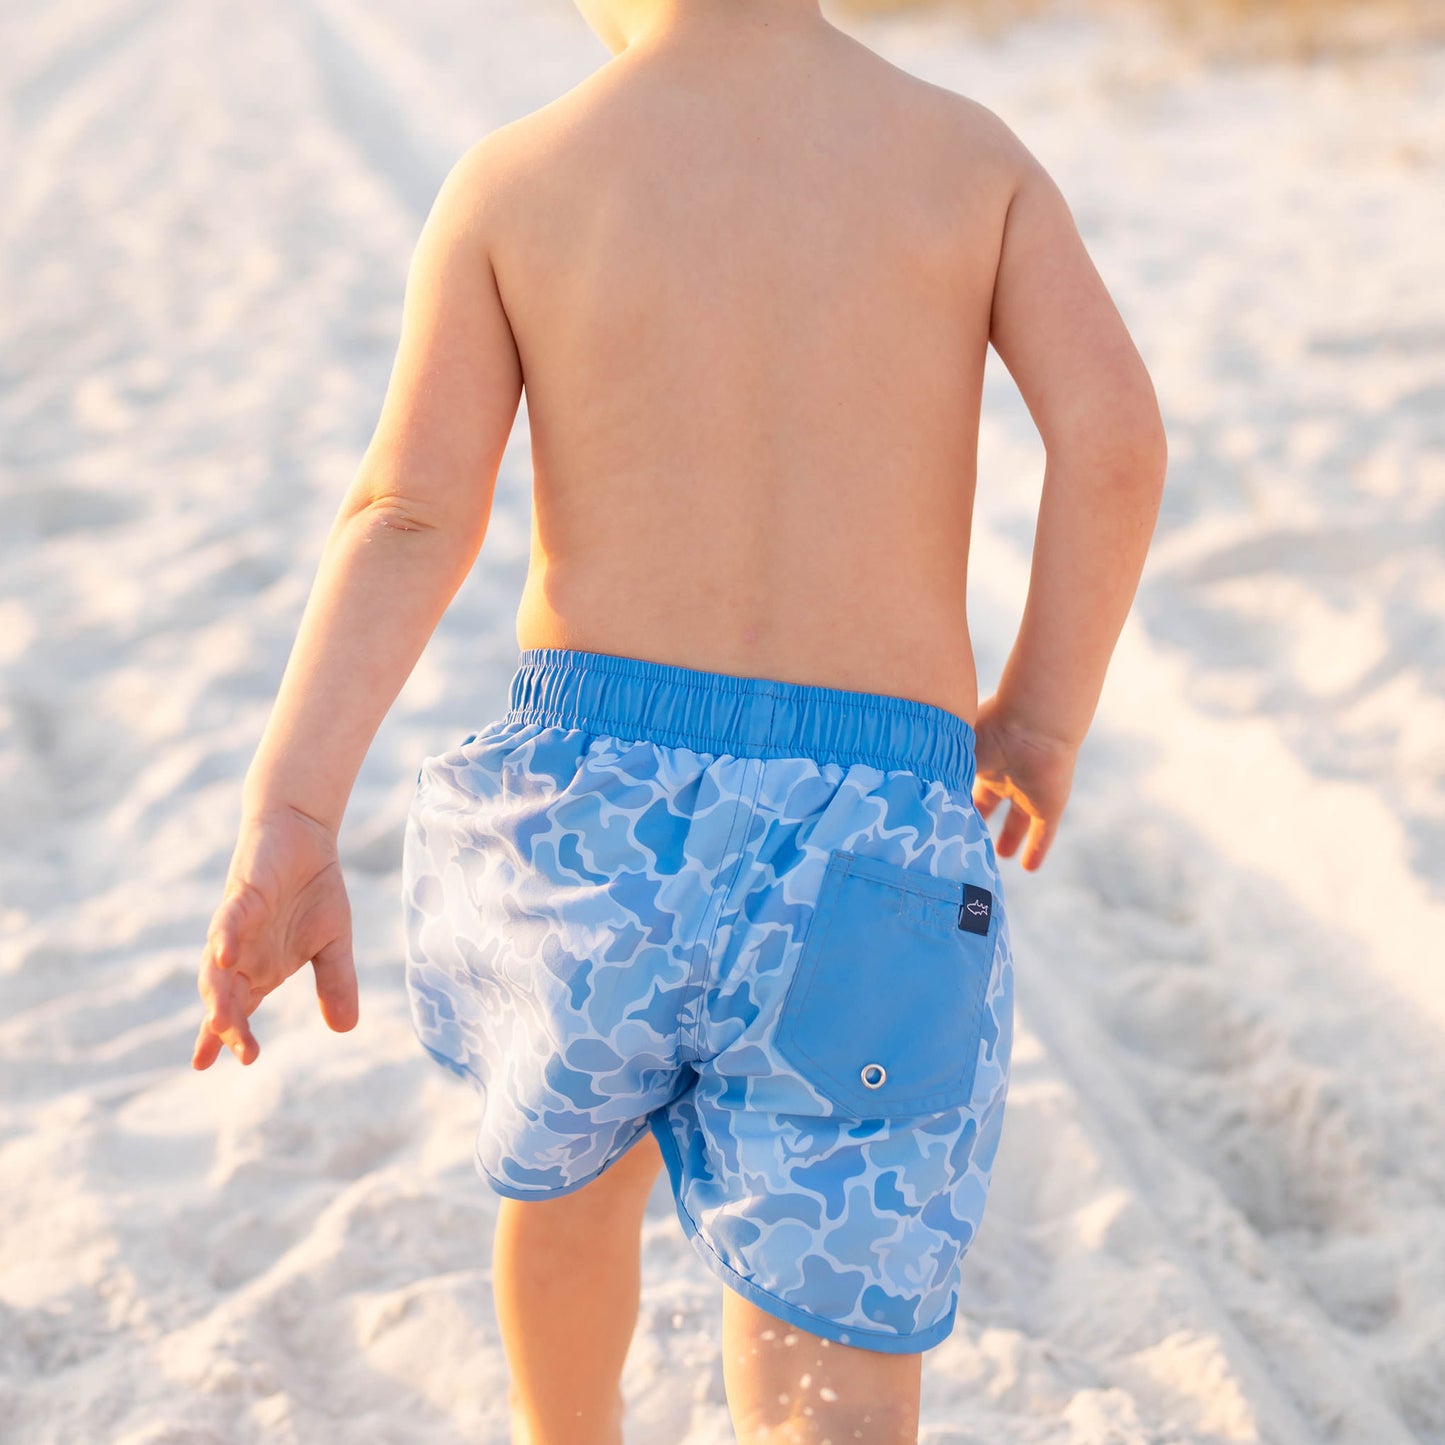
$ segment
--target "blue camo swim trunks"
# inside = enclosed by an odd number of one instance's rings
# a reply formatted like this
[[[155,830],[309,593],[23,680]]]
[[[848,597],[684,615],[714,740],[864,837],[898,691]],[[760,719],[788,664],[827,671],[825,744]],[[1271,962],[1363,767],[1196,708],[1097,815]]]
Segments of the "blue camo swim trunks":
[[[407,827],[403,865],[407,987],[416,1033],[434,1059],[478,1088],[482,1103],[474,1162],[495,1191],[520,1200],[560,1196],[596,1178],[650,1127],[661,1146],[682,1227],[706,1265],[739,1293],[782,1320],[841,1343],[888,1352],[919,1352],[944,1340],[954,1324],[960,1263],[980,1224],[1002,1126],[1012,1044],[1013,972],[1005,903],[990,832],[972,800],[974,731],[965,720],[939,707],[893,696],[733,675],[568,648],[522,650],[504,717],[422,765]]]

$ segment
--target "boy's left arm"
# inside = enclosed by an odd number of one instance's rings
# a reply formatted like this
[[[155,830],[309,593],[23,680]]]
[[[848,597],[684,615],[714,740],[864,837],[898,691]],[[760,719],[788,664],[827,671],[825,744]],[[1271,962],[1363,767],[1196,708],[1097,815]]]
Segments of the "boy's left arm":
[[[241,829],[222,902],[212,919],[198,987],[207,1006],[192,1064],[204,1069],[227,1044],[248,1064],[259,1050],[245,1020],[263,996],[307,961],[314,961],[323,1014],[334,1029],[354,1027],[357,1005],[349,919],[334,843],[360,765],[380,725],[482,547],[489,521],[496,477],[523,390],[520,361],[489,258],[488,219],[499,198],[486,140],[467,153],[446,177],[420,236],[409,270],[399,346],[377,427],[330,530],[274,705],[243,787]]]
[[[265,734],[246,778],[243,807],[248,816],[283,806],[298,809],[336,831],[369,744],[481,548],[489,522],[496,478],[522,393],[521,365],[489,260],[486,217],[495,198],[483,141],[459,161],[442,185],[414,252],[407,282],[399,347],[376,429],[323,548],[320,566]]]

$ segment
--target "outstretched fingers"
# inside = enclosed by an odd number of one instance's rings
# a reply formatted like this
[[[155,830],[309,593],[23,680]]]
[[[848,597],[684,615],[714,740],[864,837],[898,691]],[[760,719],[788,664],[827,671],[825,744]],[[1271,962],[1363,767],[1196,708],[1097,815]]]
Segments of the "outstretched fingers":
[[[988,819],[1004,795],[991,787],[981,778],[976,778],[973,785],[972,798],[975,806],[983,818]]]
[[[251,1064],[259,1054],[259,1045],[249,1025],[250,1002],[253,991],[249,978],[233,966],[223,971],[216,963],[213,949],[208,948],[198,980],[198,990],[207,1008],[193,1053],[192,1066],[197,1069],[209,1068],[218,1056],[222,1047],[229,1047],[243,1065]]]
[[[213,1032],[208,1019],[203,1018],[193,1050],[192,1067],[197,1070],[204,1070],[211,1066],[225,1046],[219,1035]]]
[[[1023,868],[1028,871],[1035,871],[1040,867],[1057,832],[1058,822],[1050,823],[1041,817],[1035,817],[1030,825],[1024,845],[1024,850],[1020,861]]]
[[[1002,857],[1012,857],[1028,831],[1033,820],[1033,816],[1019,797],[1013,797],[1010,807],[997,841],[996,852]]]

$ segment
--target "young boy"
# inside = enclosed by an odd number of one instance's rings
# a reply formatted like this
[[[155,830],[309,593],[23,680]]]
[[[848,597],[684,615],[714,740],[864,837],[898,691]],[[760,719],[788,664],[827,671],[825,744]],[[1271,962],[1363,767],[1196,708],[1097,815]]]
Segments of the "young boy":
[[[1050,847],[1153,529],[1165,470],[1165,441],[1151,381],[1051,179],[1004,124],[983,107],[896,69],[825,21],[816,0],[584,0],[583,12],[616,57],[564,97],[482,139],[454,167],[423,230],[408,281],[400,348],[376,433],[335,522],[266,733],[244,785],[244,823],[201,967],[197,1069],[229,1045],[244,1065],[259,1053],[247,1020],[264,996],[309,960],[327,1024],[351,1029],[359,1006],[335,835],[368,743],[482,546],[500,460],[525,382],[534,462],[534,551],[516,625],[520,655],[505,716],[422,765],[403,852],[408,985],[417,1032],[432,1056],[480,1089],[476,1166],[500,1193],[494,1289],[512,1381],[514,1439],[536,1445],[621,1441],[620,1375],[639,1304],[639,1225],[659,1168],[666,1167],[682,1225],[724,1289],[725,1387],[740,1441],[914,1441],[922,1354],[952,1328],[960,1263],[983,1212],[1008,1083],[1014,980],[1003,891],[986,817],[1008,800],[996,853],[1037,869]],[[994,696],[979,702],[964,605],[982,378],[991,342],[1016,380],[1046,443],[1047,467],[1023,624]]]

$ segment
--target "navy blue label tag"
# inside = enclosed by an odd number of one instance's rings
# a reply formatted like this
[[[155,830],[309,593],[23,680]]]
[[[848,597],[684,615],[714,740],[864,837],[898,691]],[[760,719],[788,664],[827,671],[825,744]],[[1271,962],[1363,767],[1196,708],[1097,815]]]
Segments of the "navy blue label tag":
[[[964,884],[964,899],[958,914],[958,927],[968,932],[982,935],[987,934],[990,924],[993,900],[990,891],[970,884]]]

